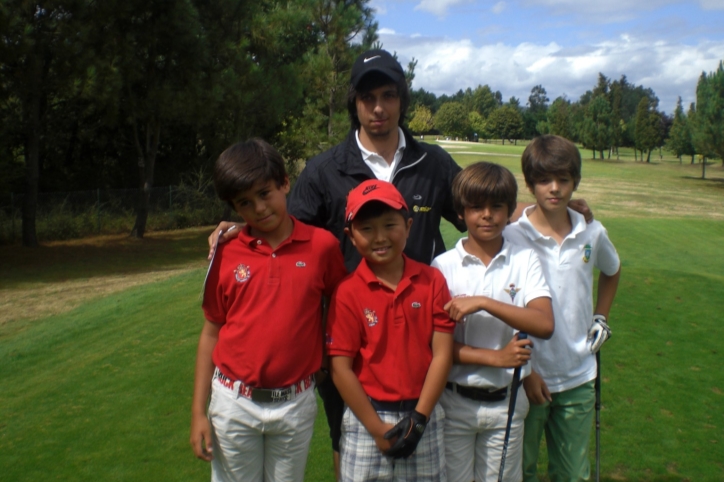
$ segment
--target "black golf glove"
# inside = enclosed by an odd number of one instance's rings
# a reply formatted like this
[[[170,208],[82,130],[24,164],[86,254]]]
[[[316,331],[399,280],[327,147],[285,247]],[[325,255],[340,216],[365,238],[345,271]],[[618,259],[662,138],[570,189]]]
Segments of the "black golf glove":
[[[423,435],[427,421],[427,417],[416,411],[410,412],[383,436],[387,440],[397,437],[396,441],[391,448],[386,451],[385,455],[395,458],[406,458],[413,454],[419,442]]]

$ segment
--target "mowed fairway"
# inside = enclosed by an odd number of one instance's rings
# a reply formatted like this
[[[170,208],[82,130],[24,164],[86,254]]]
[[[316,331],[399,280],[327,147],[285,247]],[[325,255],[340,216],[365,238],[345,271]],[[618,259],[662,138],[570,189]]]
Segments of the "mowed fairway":
[[[209,480],[209,466],[195,459],[188,444],[189,411],[196,343],[202,320],[199,296],[205,272],[205,238],[209,230],[157,234],[140,243],[117,237],[55,244],[34,250],[0,247],[0,383],[0,481],[166,481]],[[610,319],[614,337],[603,348],[602,481],[724,481],[724,384],[723,341],[724,259],[720,248],[724,235],[724,173],[718,164],[707,168],[708,180],[699,180],[700,168],[657,156],[651,166],[625,158],[624,162],[584,160],[582,183],[576,196],[585,198],[606,227],[622,259],[622,280]],[[523,186],[519,163],[522,147],[463,143],[443,143],[462,166],[483,158],[509,166]],[[334,481],[321,403],[305,480]],[[460,236],[447,224],[443,229],[449,246]],[[533,198],[521,187],[519,199],[528,202]]]

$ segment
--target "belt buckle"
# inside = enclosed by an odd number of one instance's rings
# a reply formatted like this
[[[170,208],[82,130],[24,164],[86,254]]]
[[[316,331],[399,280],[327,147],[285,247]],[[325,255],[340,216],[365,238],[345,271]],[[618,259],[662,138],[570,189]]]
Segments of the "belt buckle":
[[[292,399],[292,391],[289,387],[285,389],[254,389],[251,393],[251,400],[258,403],[267,403],[288,401]]]
[[[270,390],[270,395],[273,402],[289,401],[292,397],[292,391],[291,387],[286,389],[274,389]]]

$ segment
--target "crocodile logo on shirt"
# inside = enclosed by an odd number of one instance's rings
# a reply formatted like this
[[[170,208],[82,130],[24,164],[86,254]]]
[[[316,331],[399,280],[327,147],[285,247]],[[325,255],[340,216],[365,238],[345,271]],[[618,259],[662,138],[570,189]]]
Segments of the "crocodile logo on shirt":
[[[378,323],[378,319],[376,314],[375,311],[367,308],[364,309],[364,314],[366,322],[367,322],[368,326],[372,327],[376,325]]]
[[[510,296],[513,303],[516,295],[520,290],[520,288],[516,288],[515,284],[511,283],[509,286],[509,289],[504,289]]]
[[[234,272],[235,278],[237,282],[241,283],[246,282],[250,277],[251,273],[249,267],[241,263]]]

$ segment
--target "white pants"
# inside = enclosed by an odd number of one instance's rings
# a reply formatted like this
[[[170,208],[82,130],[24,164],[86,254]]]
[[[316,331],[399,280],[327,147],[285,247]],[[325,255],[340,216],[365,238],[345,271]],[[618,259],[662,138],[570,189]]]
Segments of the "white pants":
[[[236,398],[232,392],[215,379],[212,384],[212,392],[208,413],[212,428],[213,449],[212,482],[250,481],[254,482],[291,481],[303,481],[308,452],[317,411],[317,403],[313,387],[299,394],[292,401],[265,403],[257,403],[243,397]]]
[[[448,478],[450,482],[497,482],[499,471],[506,426],[510,392],[505,400],[497,402],[478,402],[462,396],[445,388],[439,402],[446,414],[444,432]],[[529,408],[529,402],[521,385],[518,392],[507,452],[503,480],[507,482],[520,482],[522,478],[522,448],[524,420]]]

